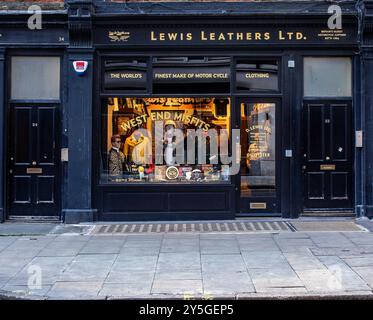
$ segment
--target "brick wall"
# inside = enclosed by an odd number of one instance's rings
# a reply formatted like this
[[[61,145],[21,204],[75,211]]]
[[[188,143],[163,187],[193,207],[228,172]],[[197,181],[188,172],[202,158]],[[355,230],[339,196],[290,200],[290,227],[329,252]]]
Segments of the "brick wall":
[[[22,10],[27,9],[30,5],[34,4],[38,4],[44,9],[60,9],[64,7],[64,0],[28,0],[24,1],[14,0],[0,0],[0,10]],[[265,2],[294,1],[292,0],[105,0],[108,2],[169,2],[216,2]],[[311,1],[309,0],[293,0],[296,1]],[[310,0],[313,1],[323,1],[321,0]]]
[[[14,0],[0,0],[0,10],[27,10],[30,5],[37,4],[43,9],[46,10],[56,10],[63,9],[64,7],[64,0],[28,0],[24,1]]]
[[[0,4],[15,3],[21,4],[30,3],[62,3],[65,1],[63,0],[29,0],[25,1],[13,0],[0,0]]]

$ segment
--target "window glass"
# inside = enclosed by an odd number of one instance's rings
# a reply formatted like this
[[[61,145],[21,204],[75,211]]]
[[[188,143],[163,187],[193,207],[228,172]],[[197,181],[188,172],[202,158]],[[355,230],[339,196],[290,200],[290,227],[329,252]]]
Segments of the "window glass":
[[[308,57],[304,59],[304,95],[307,97],[348,97],[352,95],[352,67],[350,58],[342,57]]]
[[[11,98],[19,100],[58,100],[60,97],[60,57],[34,57],[18,56],[16,57],[12,57],[11,62]]]
[[[104,66],[104,90],[121,90],[123,91],[130,90],[131,92],[136,91],[147,91],[147,62],[145,59],[129,58],[128,59],[114,60],[109,60],[105,61]]]
[[[226,93],[230,93],[230,57],[155,57],[153,60],[153,93],[161,94],[180,93],[208,93],[213,92]]]
[[[230,98],[203,97],[199,98],[120,98],[114,97],[103,101],[103,107],[102,122],[103,126],[101,164],[101,183],[198,183],[229,182],[229,164]]]
[[[278,74],[278,65],[277,61],[264,61],[242,60],[238,60],[236,66],[236,90],[241,91],[279,91]]]
[[[275,132],[276,128],[275,121],[275,103],[242,103],[241,106],[241,197],[246,197],[275,196],[275,172],[276,136]]]

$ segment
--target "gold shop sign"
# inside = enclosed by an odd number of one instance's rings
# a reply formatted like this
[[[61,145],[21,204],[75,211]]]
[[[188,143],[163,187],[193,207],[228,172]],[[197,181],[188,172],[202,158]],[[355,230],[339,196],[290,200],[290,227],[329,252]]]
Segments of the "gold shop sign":
[[[352,24],[346,24],[345,29],[330,30],[320,25],[319,27],[308,24],[294,28],[290,26],[276,27],[270,24],[264,27],[260,26],[255,27],[251,25],[243,26],[217,27],[212,25],[201,28],[189,25],[182,25],[178,24],[174,26],[169,26],[147,29],[142,27],[132,26],[125,28],[111,29],[103,27],[94,34],[95,40],[95,44],[112,44],[145,45],[164,44],[183,45],[225,44],[234,44],[238,45],[247,44],[289,44],[293,43],[306,44],[310,43],[317,44],[334,43],[353,44],[357,44],[357,27]]]

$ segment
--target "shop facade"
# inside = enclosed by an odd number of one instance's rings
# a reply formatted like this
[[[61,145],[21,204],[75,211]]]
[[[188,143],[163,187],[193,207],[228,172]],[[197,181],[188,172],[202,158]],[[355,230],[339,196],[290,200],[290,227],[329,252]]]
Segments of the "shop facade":
[[[43,14],[43,30],[31,30],[26,27],[27,13],[8,13],[0,16],[3,31],[0,38],[0,100],[3,105],[0,115],[3,127],[0,150],[5,160],[2,175],[2,219],[56,219],[71,223],[86,221],[179,220],[233,219],[242,216],[272,216],[296,218],[302,215],[337,215],[372,216],[373,198],[372,147],[368,141],[373,132],[371,104],[373,92],[372,81],[371,5],[370,1],[342,3],[342,29],[328,29],[328,3],[268,3],[207,4],[199,3],[172,3],[167,5],[110,3],[99,1],[67,1],[66,10]]]

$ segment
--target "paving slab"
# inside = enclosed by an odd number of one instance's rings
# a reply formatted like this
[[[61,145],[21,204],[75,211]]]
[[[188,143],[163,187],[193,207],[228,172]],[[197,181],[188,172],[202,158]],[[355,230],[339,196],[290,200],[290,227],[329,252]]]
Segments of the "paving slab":
[[[236,295],[240,293],[246,293],[255,292],[255,289],[251,279],[247,272],[235,272],[229,271],[225,273],[203,274],[203,285],[204,293],[215,295]]]
[[[373,268],[371,267],[352,267],[352,268],[367,284],[373,291]]]
[[[69,266],[61,275],[59,280],[63,282],[70,282],[74,281],[78,282],[99,281],[104,281],[108,274],[115,260],[116,256],[114,255],[108,255],[98,254],[96,255],[80,255],[75,257]]]
[[[319,259],[338,280],[341,284],[344,291],[369,291],[371,290],[364,280],[345,263],[341,258],[334,256],[320,256]]]
[[[307,270],[322,269],[326,269],[323,263],[309,251],[305,251],[301,252],[297,251],[299,252],[284,252],[283,254],[292,268],[292,269],[297,270]]]
[[[201,254],[201,265],[203,273],[220,273],[224,271],[246,271],[246,266],[242,255],[238,254],[214,255],[209,255]]]
[[[157,270],[153,278],[161,281],[162,280],[202,280],[202,274],[201,270],[197,270],[197,269],[193,270],[187,269],[188,270],[179,269],[181,270],[173,271],[168,271],[164,272]]]
[[[37,255],[40,251],[52,241],[53,241],[54,237],[50,237],[46,236],[47,237],[20,237],[15,241],[13,242],[3,250],[1,251],[0,255],[4,257],[6,256],[11,257],[33,257]]]
[[[143,246],[145,247],[122,247],[122,248],[119,253],[119,255],[132,256],[147,256],[158,255],[160,251],[160,246],[153,246],[149,247]]]
[[[124,270],[154,271],[156,267],[158,259],[158,255],[148,256],[134,256],[118,255],[112,267],[111,271],[121,270],[126,271]]]
[[[26,257],[18,256],[17,258],[11,257],[5,257],[5,258],[0,256],[0,281],[1,279],[4,283],[4,279],[9,279],[8,280],[13,277],[23,269],[33,258],[31,257]]]
[[[143,283],[152,282],[154,278],[155,272],[155,270],[150,271],[148,270],[143,270],[139,269],[135,270],[127,270],[129,269],[124,270],[119,268],[112,268],[105,280],[105,283]]]
[[[155,279],[151,291],[152,294],[170,294],[175,295],[196,294],[203,294],[203,289],[202,280],[167,280]]]
[[[50,285],[43,285],[39,287],[38,286],[32,287],[30,287],[26,285],[18,285],[8,284],[3,287],[2,288],[3,291],[10,292],[13,294],[17,295],[28,296],[40,296],[44,297],[47,296],[47,295],[50,290],[52,286]]]
[[[80,241],[70,240],[70,239],[67,241],[53,241],[50,243],[45,247],[38,253],[38,256],[50,257],[67,256],[74,256],[78,254],[82,248],[86,245],[87,241]]]
[[[80,250],[79,254],[115,254],[119,253],[124,244],[125,240],[125,239],[121,238],[123,239],[108,239],[104,240],[92,239],[87,242],[84,247]]]
[[[349,239],[343,235],[342,234],[333,232],[334,233],[328,232],[330,233],[325,233],[309,234],[311,239],[315,244],[316,246],[321,248],[330,247],[344,247],[342,248],[356,247],[356,245]]]
[[[96,298],[102,287],[103,282],[94,281],[96,282],[87,282],[82,281],[78,282],[56,282],[48,292],[48,297],[51,299],[89,299]]]
[[[294,289],[296,292],[299,288],[303,289],[304,285],[295,272],[288,266],[281,266],[280,268],[262,269],[249,269],[248,272],[252,279],[256,292],[268,292],[272,290],[286,290],[286,289],[290,291]]]
[[[191,269],[195,269],[199,270],[201,267],[201,260],[199,252],[184,252],[182,253],[160,253],[157,264],[157,270],[164,270]]]
[[[122,297],[120,298],[126,297],[137,298],[135,297],[146,295],[150,295],[152,283],[147,284],[141,283],[128,283],[120,284],[108,283],[104,283],[100,290],[98,295],[102,297]]]
[[[1,236],[12,235],[45,235],[53,231],[60,224],[54,223],[19,223],[7,222],[5,223],[1,223],[0,226],[0,234]]]
[[[280,252],[269,252],[258,251],[254,252],[246,252],[242,253],[242,257],[248,269],[268,269],[272,268],[275,269],[280,268],[284,266],[288,266],[288,263],[284,255]]]
[[[327,269],[316,269],[314,270],[295,270],[298,276],[308,291],[309,292],[314,292],[323,293],[327,292],[331,293],[336,292],[343,292],[343,286],[339,278],[335,274],[334,272]]]
[[[163,244],[160,250],[160,252],[165,253],[170,252],[168,253],[177,252],[198,252],[200,251],[200,247],[199,244],[195,245],[174,244],[173,244]]]
[[[346,257],[343,259],[349,266],[354,267],[369,267],[373,268],[373,254],[368,254],[364,255],[350,257]]]
[[[345,248],[341,247],[329,248],[312,248],[308,249],[312,252],[313,255],[318,256],[325,256],[329,255],[333,256],[346,257],[360,256],[365,254],[368,253],[373,253],[373,252],[369,252],[371,251],[363,246],[358,246],[360,247]]]
[[[0,252],[6,248],[18,239],[19,238],[15,236],[11,236],[7,237],[3,236],[4,237],[0,237]]]
[[[214,233],[202,233],[199,238],[202,240],[230,240],[235,241],[237,236],[236,235],[236,234],[215,233]]]
[[[349,239],[356,245],[373,245],[373,233],[343,233],[344,236]]]
[[[54,284],[59,279],[62,274],[66,269],[74,258],[75,257],[36,257],[31,261],[20,271],[13,277],[9,280],[8,285],[12,285],[27,286],[32,276],[40,276],[40,283],[42,286]]]

